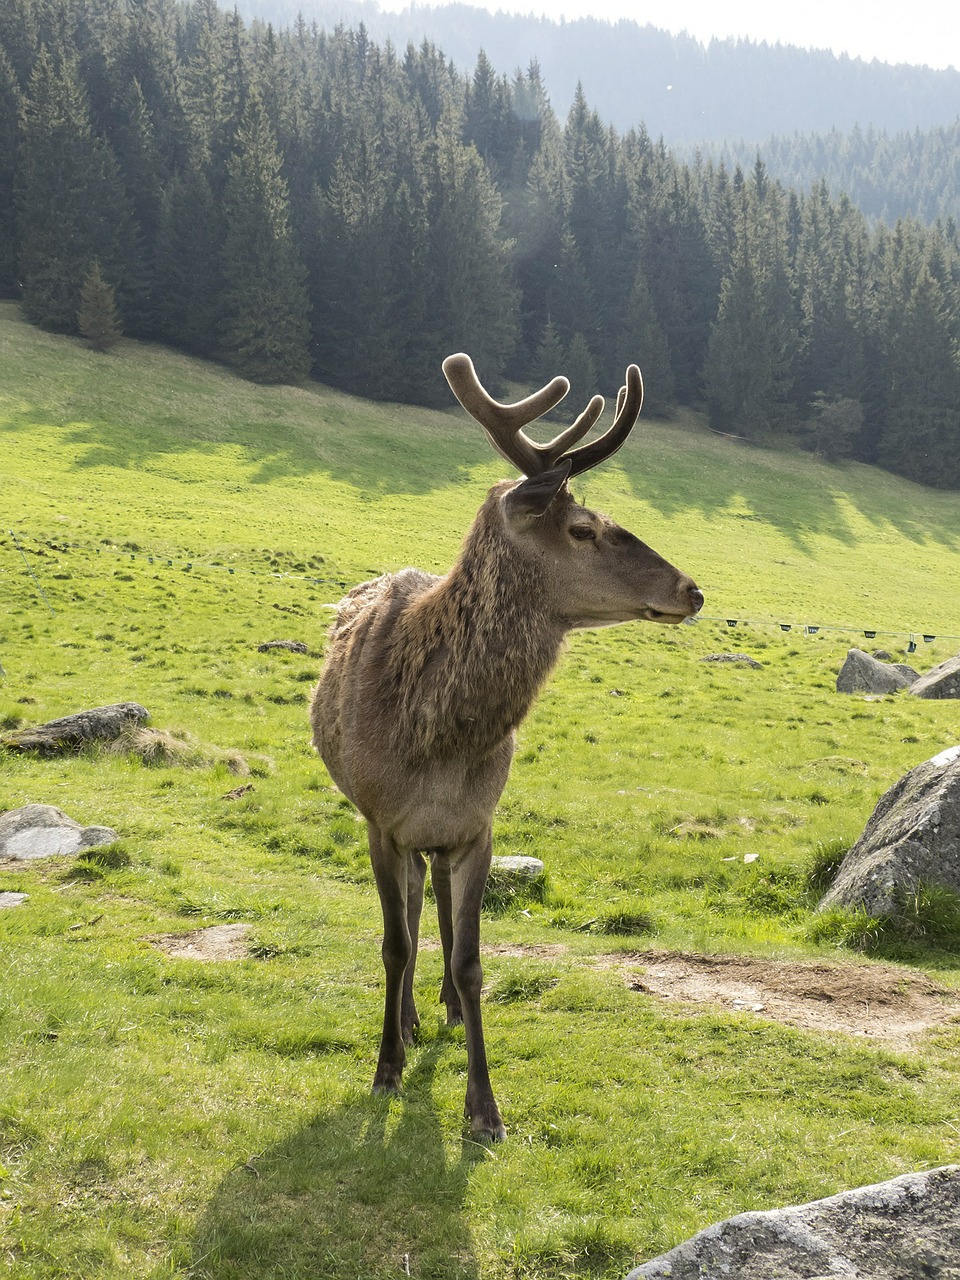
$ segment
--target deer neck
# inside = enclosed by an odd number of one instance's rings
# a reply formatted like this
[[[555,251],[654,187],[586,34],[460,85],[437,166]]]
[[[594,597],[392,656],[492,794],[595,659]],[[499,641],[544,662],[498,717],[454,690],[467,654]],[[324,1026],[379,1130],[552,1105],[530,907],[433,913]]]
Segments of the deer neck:
[[[399,621],[391,666],[398,695],[398,740],[415,746],[413,755],[483,759],[508,737],[523,719],[560,652],[565,631],[549,610],[542,566],[521,553],[502,531],[487,526],[480,514],[449,574],[411,604]]]

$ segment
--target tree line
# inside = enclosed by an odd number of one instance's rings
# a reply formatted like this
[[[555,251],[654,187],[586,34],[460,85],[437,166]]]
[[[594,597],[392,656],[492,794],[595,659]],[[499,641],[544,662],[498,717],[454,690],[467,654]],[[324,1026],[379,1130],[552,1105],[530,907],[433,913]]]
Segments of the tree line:
[[[807,191],[823,178],[833,194],[846,193],[868,217],[892,223],[899,217],[912,216],[931,225],[939,218],[960,218],[960,118],[951,123],[922,130],[888,132],[882,129],[856,127],[847,133],[834,129],[822,134],[795,133],[772,136],[760,146],[737,142],[704,148],[709,155],[724,162],[728,170],[739,164],[749,168],[758,151],[769,169],[786,187]]]
[[[854,456],[935,486],[960,487],[960,238],[952,220],[871,225],[851,201],[820,184],[807,195],[788,190],[758,161],[748,170],[701,159],[685,165],[641,129],[620,134],[603,121],[579,89],[565,122],[556,119],[537,63],[507,78],[481,52],[472,75],[462,75],[432,43],[399,51],[372,43],[364,27],[324,32],[299,21],[283,32],[220,10],[209,0],[10,0],[0,13],[0,288],[19,297],[31,321],[72,333],[98,313],[90,298],[105,287],[122,331],[229,362],[249,378],[283,381],[313,375],[362,395],[421,403],[447,402],[438,364],[451,349],[469,350],[488,385],[569,375],[575,401],[616,387],[631,359],[644,367],[648,407],[667,414],[678,403],[708,408],[715,429],[758,440],[789,434],[832,457]]]
[[[355,29],[362,21],[374,39],[401,47],[427,39],[442,48],[462,71],[471,70],[482,47],[497,70],[508,72],[536,58],[548,83],[555,108],[567,115],[579,82],[602,117],[621,131],[643,123],[653,137],[663,136],[669,145],[719,144],[728,139],[746,139],[753,149],[771,134],[846,132],[858,125],[894,132],[940,126],[960,116],[960,71],[866,60],[814,49],[735,38],[700,40],[686,32],[675,34],[643,21],[643,8],[638,6],[638,20],[611,21],[591,16],[557,21],[533,11],[525,13],[491,12],[475,3],[412,3],[397,11],[384,9],[374,0],[237,0],[241,16],[290,27],[300,13],[330,30],[339,23]]]

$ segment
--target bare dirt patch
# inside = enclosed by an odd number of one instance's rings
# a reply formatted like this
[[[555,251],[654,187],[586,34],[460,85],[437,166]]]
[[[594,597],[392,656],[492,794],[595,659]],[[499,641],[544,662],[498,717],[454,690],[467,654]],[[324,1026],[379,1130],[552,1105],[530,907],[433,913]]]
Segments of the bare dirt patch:
[[[215,926],[176,934],[158,935],[145,939],[152,946],[171,958],[183,958],[211,962],[226,961],[246,958],[249,954],[248,940],[250,925],[234,923]]]
[[[603,966],[621,968],[629,988],[665,1001],[715,1005],[813,1031],[841,1032],[908,1049],[928,1030],[960,1018],[960,991],[943,988],[921,974],[881,964],[838,965],[779,961],[724,955],[704,955],[659,951],[602,957]]]
[[[532,958],[539,959],[552,959],[568,954],[569,948],[562,944],[488,944],[484,943],[481,948],[482,957]],[[437,951],[441,949],[440,938],[420,937],[419,948],[424,951]]]

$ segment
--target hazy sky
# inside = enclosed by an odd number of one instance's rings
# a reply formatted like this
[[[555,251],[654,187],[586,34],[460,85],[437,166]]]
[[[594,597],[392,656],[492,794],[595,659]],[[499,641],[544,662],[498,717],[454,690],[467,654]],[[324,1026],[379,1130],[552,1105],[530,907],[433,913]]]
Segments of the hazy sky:
[[[913,0],[906,4],[886,0],[804,0],[781,3],[774,0],[554,0],[464,0],[478,7],[570,19],[583,16],[612,20],[627,18],[675,32],[687,31],[701,41],[731,36],[827,49],[866,59],[960,68],[960,17],[949,0]],[[381,9],[396,10],[408,7],[410,0],[380,0]],[[426,5],[442,4],[446,0],[421,0]]]

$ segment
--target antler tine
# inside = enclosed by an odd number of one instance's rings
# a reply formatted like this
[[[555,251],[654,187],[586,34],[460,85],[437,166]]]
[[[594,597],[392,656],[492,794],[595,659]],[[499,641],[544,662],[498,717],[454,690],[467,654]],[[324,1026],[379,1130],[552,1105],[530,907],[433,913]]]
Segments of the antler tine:
[[[620,448],[630,433],[640,413],[643,397],[642,375],[638,366],[633,364],[627,367],[625,384],[618,393],[616,414],[613,424],[605,434],[596,440],[571,451],[565,456],[572,461],[571,476],[579,474],[611,456]]]
[[[532,476],[552,468],[568,448],[587,433],[596,421],[603,409],[603,397],[596,396],[574,423],[549,442],[539,444],[524,434],[522,428],[541,417],[562,400],[569,390],[569,381],[560,375],[535,393],[513,404],[504,404],[493,400],[480,383],[471,358],[462,352],[446,357],[442,366],[447,381],[461,405],[484,429],[493,447],[525,475]]]

